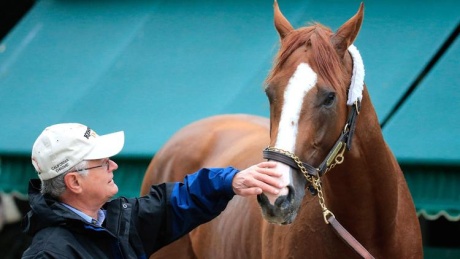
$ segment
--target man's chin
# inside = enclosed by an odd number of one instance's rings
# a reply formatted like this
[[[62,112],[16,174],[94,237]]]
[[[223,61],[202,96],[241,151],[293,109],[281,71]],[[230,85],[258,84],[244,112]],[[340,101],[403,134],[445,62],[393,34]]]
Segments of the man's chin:
[[[118,186],[114,183],[113,182],[113,186],[112,189],[113,187],[112,194],[110,197],[111,198],[115,196],[118,192]]]

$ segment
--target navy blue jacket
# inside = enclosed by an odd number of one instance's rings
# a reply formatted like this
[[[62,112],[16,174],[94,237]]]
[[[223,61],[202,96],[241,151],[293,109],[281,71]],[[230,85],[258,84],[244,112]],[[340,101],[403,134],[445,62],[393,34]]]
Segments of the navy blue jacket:
[[[102,227],[88,223],[60,203],[48,196],[40,194],[40,182],[37,178],[29,182],[29,199],[31,208],[24,220],[24,231],[33,236],[32,245],[23,253],[23,258],[146,258],[159,249],[186,234],[199,225],[209,221],[219,215],[225,208],[234,195],[231,183],[234,175],[239,171],[231,167],[226,168],[217,168],[203,169],[193,174],[186,176],[183,183],[166,183],[152,186],[148,195],[138,198],[116,198],[106,203],[102,209],[106,210],[106,217]]]

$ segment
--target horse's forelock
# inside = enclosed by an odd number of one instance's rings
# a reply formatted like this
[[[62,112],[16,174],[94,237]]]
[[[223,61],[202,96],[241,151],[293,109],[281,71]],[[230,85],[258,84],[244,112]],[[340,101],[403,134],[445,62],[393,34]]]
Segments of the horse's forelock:
[[[330,29],[320,24],[314,24],[311,26],[302,28],[292,32],[289,36],[284,38],[277,56],[275,60],[273,68],[266,81],[267,86],[281,69],[288,59],[294,52],[298,48],[307,44],[311,47],[311,54],[316,64],[310,64],[318,70],[317,73],[325,82],[331,86],[336,87],[343,85],[345,78],[343,78],[344,72],[344,68],[330,40],[332,33]]]
[[[344,67],[332,44],[330,40],[329,40],[332,33],[329,29],[326,29],[322,26],[317,26],[310,38],[311,42],[312,54],[316,64],[318,70],[317,72],[323,79],[326,83],[335,88],[344,85],[344,79],[345,72]]]

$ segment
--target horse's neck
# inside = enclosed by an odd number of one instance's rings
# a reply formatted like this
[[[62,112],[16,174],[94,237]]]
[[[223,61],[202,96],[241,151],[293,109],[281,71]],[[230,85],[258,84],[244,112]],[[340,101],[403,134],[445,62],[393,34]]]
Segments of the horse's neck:
[[[323,182],[326,201],[330,206],[333,213],[341,214],[345,221],[352,221],[358,219],[366,218],[371,225],[373,219],[393,220],[397,212],[396,205],[398,198],[398,189],[401,178],[401,172],[398,164],[391,151],[385,142],[374,110],[370,102],[366,106],[364,104],[359,116],[352,146],[350,151],[346,151],[344,163],[335,167],[324,178]]]

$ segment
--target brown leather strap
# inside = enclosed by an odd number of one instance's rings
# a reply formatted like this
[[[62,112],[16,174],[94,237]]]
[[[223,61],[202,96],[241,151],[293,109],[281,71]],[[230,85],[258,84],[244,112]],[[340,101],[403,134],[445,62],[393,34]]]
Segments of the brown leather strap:
[[[332,215],[327,219],[329,223],[333,226],[333,228],[338,236],[339,236],[352,248],[360,255],[364,258],[369,258],[374,259],[374,257],[356,240],[340,223],[336,220],[335,216]]]
[[[268,149],[270,148],[266,148],[263,152],[263,158],[268,159],[283,163],[297,170],[301,170],[300,169],[296,162],[290,157],[284,154],[271,150]],[[318,177],[318,170],[312,166],[306,163],[302,162],[302,164],[305,168],[307,170],[308,174],[313,176]]]

